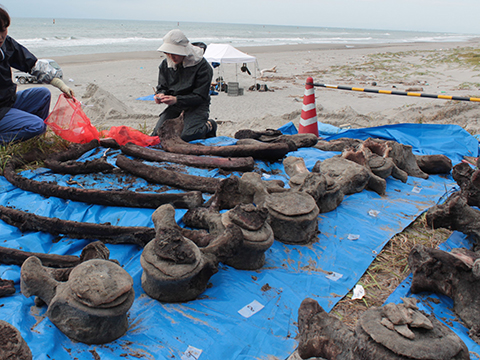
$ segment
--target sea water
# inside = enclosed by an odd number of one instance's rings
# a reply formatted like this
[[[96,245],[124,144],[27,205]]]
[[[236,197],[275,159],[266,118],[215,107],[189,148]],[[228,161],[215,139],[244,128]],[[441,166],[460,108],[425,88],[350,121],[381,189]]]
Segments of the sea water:
[[[305,44],[344,44],[349,47],[358,44],[375,44],[421,42],[443,42],[466,41],[479,35],[464,34],[358,29],[290,26],[238,24],[122,20],[65,19],[12,18],[8,34],[25,46],[38,57],[47,57],[84,54],[143,51],[154,51],[161,45],[163,36],[171,29],[181,29],[192,42],[200,41],[206,44],[217,43],[227,43],[236,47]]]

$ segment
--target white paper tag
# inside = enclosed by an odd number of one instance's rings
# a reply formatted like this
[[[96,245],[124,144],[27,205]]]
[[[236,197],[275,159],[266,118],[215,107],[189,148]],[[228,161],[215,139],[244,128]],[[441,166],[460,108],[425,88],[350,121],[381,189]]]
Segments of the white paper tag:
[[[369,210],[368,214],[373,217],[377,217],[380,212],[376,210]]]
[[[348,240],[355,241],[353,240],[358,240],[360,237],[360,235],[354,234],[348,234]]]
[[[187,350],[185,352],[181,357],[181,360],[198,360],[201,354],[202,354],[202,350],[196,348],[192,346],[188,346]]]
[[[413,193],[420,193],[422,189],[419,187],[415,186],[412,190]]]
[[[333,272],[327,276],[325,277],[333,281],[336,281],[343,277],[343,274],[335,273],[337,272]]]
[[[244,317],[247,318],[251,317],[253,315],[265,307],[264,306],[256,300],[254,300],[249,304],[244,307],[240,310],[237,312],[240,314]]]
[[[352,300],[358,299],[362,299],[365,295],[365,290],[362,285],[358,285],[358,284],[354,287],[353,292]]]

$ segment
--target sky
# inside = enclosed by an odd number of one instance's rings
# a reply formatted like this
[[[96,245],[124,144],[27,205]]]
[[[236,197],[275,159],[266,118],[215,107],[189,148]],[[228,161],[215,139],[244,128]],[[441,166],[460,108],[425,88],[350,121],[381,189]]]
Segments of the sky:
[[[120,0],[0,0],[0,4],[6,8],[12,17],[70,18],[144,20],[210,22],[270,25],[284,25],[393,30],[444,32],[454,33],[480,34],[480,0],[298,0]]]

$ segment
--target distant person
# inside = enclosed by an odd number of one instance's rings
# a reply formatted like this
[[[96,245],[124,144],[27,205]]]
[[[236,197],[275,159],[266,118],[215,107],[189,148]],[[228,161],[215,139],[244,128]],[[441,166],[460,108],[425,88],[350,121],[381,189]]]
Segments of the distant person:
[[[158,50],[165,53],[166,57],[159,66],[158,84],[156,88],[155,100],[156,104],[167,104],[167,108],[161,113],[152,135],[157,135],[160,128],[166,120],[177,118],[184,111],[184,127],[180,137],[185,141],[215,137],[217,126],[216,122],[209,118],[210,96],[210,88],[213,75],[213,70],[209,63],[203,58],[204,48],[192,45],[181,30],[172,30],[164,36],[163,43]]]
[[[46,129],[44,121],[49,113],[51,97],[50,91],[44,87],[32,88],[17,92],[17,87],[12,78],[11,67],[36,76],[39,82],[50,84],[58,88],[69,97],[73,97],[75,93],[60,79],[55,77],[56,71],[47,61],[39,60],[23,46],[18,43],[8,35],[8,28],[10,24],[10,17],[7,11],[0,4],[0,144],[15,141],[22,141],[44,133]]]

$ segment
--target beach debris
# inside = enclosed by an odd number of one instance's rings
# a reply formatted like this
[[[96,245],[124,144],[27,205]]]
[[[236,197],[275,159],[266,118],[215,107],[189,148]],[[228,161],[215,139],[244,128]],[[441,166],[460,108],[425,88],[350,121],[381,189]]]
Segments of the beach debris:
[[[7,180],[14,185],[23,190],[30,191],[40,194],[46,197],[55,197],[88,203],[109,206],[120,206],[150,208],[156,208],[163,204],[170,203],[179,208],[185,208],[196,207],[202,204],[203,200],[201,192],[197,191],[193,191],[182,193],[146,193],[131,191],[120,190],[112,191],[107,191],[91,189],[85,189],[68,186],[61,186],[51,182],[33,180],[16,173],[16,168],[24,164],[23,158],[16,157],[9,160],[6,164],[4,170],[4,175]]]
[[[51,274],[48,268],[43,266],[40,259],[32,255],[21,266],[21,290],[24,297],[37,296],[48,306],[46,314],[55,326],[71,339],[88,344],[104,344],[115,340],[124,335],[128,327],[127,313],[134,301],[133,279],[123,268],[114,262],[102,259],[94,259],[86,261],[73,268],[66,282],[59,282]]]
[[[288,145],[284,143],[278,143],[268,144],[257,142],[255,144],[219,146],[208,146],[193,144],[184,141],[179,137],[183,128],[183,114],[178,118],[166,120],[158,132],[163,150],[174,153],[190,155],[205,155],[229,157],[252,157],[256,159],[271,161],[275,161],[284,157],[290,150]]]
[[[462,320],[466,326],[470,329],[469,334],[472,339],[480,344],[480,295],[478,290],[480,283],[480,255],[470,250],[462,248],[457,249],[453,249],[449,252],[437,249],[429,248],[422,245],[415,245],[408,257],[408,263],[413,275],[411,285],[411,293],[431,292],[447,296],[453,300],[453,310]]]
[[[0,359],[31,360],[33,359],[31,351],[26,342],[21,335],[20,331],[12,325],[6,321],[0,320]]]
[[[178,171],[165,169],[159,167],[147,165],[137,160],[131,160],[122,155],[118,155],[116,159],[116,165],[123,170],[136,176],[144,179],[151,183],[167,185],[177,188],[188,190],[192,190],[210,193],[214,193],[219,185],[220,179],[211,177],[206,177],[184,174]]]
[[[11,225],[16,226],[21,232],[34,231],[38,231],[47,232],[56,235],[68,236],[75,239],[93,239],[114,244],[135,244],[142,247],[154,237],[154,229],[147,227],[131,227],[115,226],[107,224],[87,223],[40,216],[35,214],[2,206],[0,206],[0,219]]]
[[[264,77],[264,74],[267,73],[276,73],[277,71],[277,67],[276,65],[271,68],[264,69],[260,70],[260,77]]]
[[[354,286],[352,297],[351,299],[353,300],[362,299],[365,295],[365,290],[363,286],[359,284],[358,284]]]
[[[389,303],[382,307],[372,307],[362,314],[353,331],[349,328],[336,317],[327,313],[316,301],[310,298],[306,298],[302,302],[298,311],[299,345],[297,351],[301,359],[318,358],[333,360],[380,359],[403,360],[412,359],[451,360],[470,359],[468,349],[463,341],[452,331],[432,315],[428,315],[419,310],[414,299],[403,299],[403,304],[397,304]]]
[[[422,87],[409,87],[404,90],[407,92],[423,92],[424,90],[424,88]]]
[[[129,143],[121,147],[122,152],[126,155],[135,157],[150,161],[163,162],[169,162],[202,168],[217,168],[228,171],[240,171],[244,172],[253,170],[255,163],[253,157],[241,157],[231,158],[207,156],[199,156],[170,153],[159,149],[148,148],[130,143]]]
[[[468,199],[463,191],[457,191],[450,195],[443,204],[436,205],[428,209],[426,213],[426,221],[428,226],[434,229],[439,228],[445,228],[459,231],[467,235],[472,237],[475,241],[474,249],[477,249],[480,241],[480,211],[472,207],[468,203]]]

